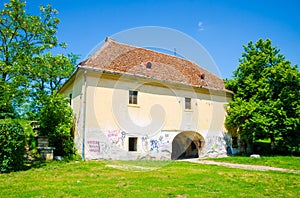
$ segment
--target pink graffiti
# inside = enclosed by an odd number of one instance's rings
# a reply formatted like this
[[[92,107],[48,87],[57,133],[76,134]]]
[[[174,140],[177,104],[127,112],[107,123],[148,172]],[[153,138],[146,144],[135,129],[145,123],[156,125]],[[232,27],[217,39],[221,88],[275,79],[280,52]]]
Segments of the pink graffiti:
[[[100,152],[100,148],[99,141],[87,141],[88,148],[89,152],[96,152],[96,153]]]
[[[112,142],[110,143],[117,144],[120,142],[120,140],[122,141],[124,137],[122,136],[124,136],[122,131],[120,130],[108,130],[107,137],[108,135],[108,139]]]

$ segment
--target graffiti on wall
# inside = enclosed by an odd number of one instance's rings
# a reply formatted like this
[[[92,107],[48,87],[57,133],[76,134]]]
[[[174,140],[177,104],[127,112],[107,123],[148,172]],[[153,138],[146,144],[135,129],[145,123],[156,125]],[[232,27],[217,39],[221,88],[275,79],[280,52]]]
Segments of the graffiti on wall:
[[[221,153],[226,152],[226,141],[225,143],[224,137],[220,136],[208,136],[206,139],[206,152],[209,153]]]
[[[107,130],[107,131],[103,133],[99,133],[99,131],[94,133],[89,136],[86,142],[85,148],[87,153],[87,156],[93,159],[94,158],[98,158],[102,155],[106,155],[111,154],[114,152],[118,152],[121,147],[124,147],[125,142],[126,134],[124,131],[120,130]]]
[[[147,135],[141,136],[139,137],[138,150],[140,152],[138,156],[134,155],[127,156],[128,145],[127,141],[127,137],[129,134],[123,131],[118,129],[114,130],[106,130],[102,132],[98,131],[94,134],[87,137],[85,148],[86,154],[86,159],[99,159],[103,158],[112,159],[119,156],[126,157],[136,157],[146,159],[170,159],[171,147],[172,139],[169,134],[161,133],[151,137]]]
[[[107,131],[107,135],[108,139],[112,145],[115,145],[124,146],[125,136],[126,138],[126,132],[125,132],[121,130],[117,129],[118,130],[109,130]]]
[[[99,141],[96,141],[91,140],[87,141],[87,143],[88,151],[94,153],[99,153],[100,151],[100,146]]]
[[[103,154],[108,153],[109,149],[110,151],[110,146],[104,142],[101,142],[97,140],[90,140],[86,142],[88,143],[87,144],[88,152],[92,153]]]
[[[142,147],[144,151],[149,152],[149,138],[147,134],[146,136],[144,136],[141,138],[142,142]]]
[[[159,152],[161,150],[166,149],[166,148],[170,143],[170,142],[166,136],[165,137],[161,136],[157,139],[150,139],[150,151],[154,151]]]

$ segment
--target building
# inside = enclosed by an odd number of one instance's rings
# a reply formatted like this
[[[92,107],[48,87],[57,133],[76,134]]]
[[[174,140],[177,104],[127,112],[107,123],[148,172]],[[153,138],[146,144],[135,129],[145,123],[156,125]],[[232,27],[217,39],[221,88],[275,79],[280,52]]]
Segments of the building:
[[[119,159],[123,160],[140,159],[177,159],[213,155],[226,154],[226,150],[230,144],[224,125],[226,113],[226,105],[232,97],[232,93],[224,87],[223,80],[192,62],[181,58],[146,49],[118,43],[108,37],[101,48],[90,57],[79,64],[76,71],[68,81],[61,88],[60,92],[70,97],[70,102],[75,114],[76,129],[74,134],[76,146],[83,159]]]

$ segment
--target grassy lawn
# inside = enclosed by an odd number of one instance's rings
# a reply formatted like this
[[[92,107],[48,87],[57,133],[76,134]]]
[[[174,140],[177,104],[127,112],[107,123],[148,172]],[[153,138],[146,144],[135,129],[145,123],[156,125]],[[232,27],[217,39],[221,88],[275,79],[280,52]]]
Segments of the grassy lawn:
[[[212,158],[206,160],[211,160],[215,161],[233,163],[243,164],[260,165],[269,166],[283,168],[289,169],[300,170],[300,157],[285,156],[267,157],[262,156],[261,158],[252,158],[244,156],[232,156],[234,157],[216,158]]]
[[[7,174],[0,174],[0,197],[180,197],[180,195],[191,197],[297,197],[300,190],[300,174],[285,173],[279,172],[263,172],[242,170],[210,165],[206,165],[183,162],[140,161],[136,162],[132,161],[109,161],[104,163],[103,161],[89,161],[87,162],[55,162],[47,163],[43,166],[39,168],[33,168],[29,170]]]

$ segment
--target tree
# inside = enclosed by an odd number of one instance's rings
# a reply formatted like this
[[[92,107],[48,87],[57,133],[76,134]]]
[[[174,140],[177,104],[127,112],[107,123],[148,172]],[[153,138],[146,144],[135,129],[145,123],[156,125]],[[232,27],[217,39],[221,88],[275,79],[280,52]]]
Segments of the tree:
[[[265,139],[269,139],[271,144],[271,148],[280,147],[290,153],[300,153],[300,73],[298,70],[297,65],[293,66],[287,61],[283,55],[279,53],[279,49],[271,45],[271,40],[267,40],[259,39],[256,43],[250,42],[244,48],[244,52],[240,60],[240,64],[237,69],[233,74],[233,78],[226,81],[226,87],[234,92],[233,101],[229,102],[228,115],[226,119],[225,124],[229,132],[234,136],[240,135],[241,139],[246,139],[250,144],[254,141]]]
[[[57,91],[73,72],[77,56],[73,54],[66,55],[52,55],[51,50],[57,47],[66,47],[66,43],[59,43],[56,35],[59,22],[57,17],[58,11],[53,9],[51,5],[40,6],[40,15],[34,15],[26,13],[26,4],[24,0],[12,0],[4,4],[4,8],[0,12],[0,111],[0,119],[10,117],[16,117],[16,112],[27,115],[27,118],[35,119],[40,118],[41,124],[41,135],[49,135],[50,143],[56,147],[56,152],[60,154],[67,155],[74,153],[74,145],[71,132],[72,124],[72,111],[63,98],[63,96],[58,95]]]
[[[72,110],[69,104],[69,100],[62,95],[58,94],[55,92],[49,96],[45,98],[45,102],[41,109],[39,116],[40,130],[40,135],[47,135],[49,138],[49,142],[50,146],[54,146],[55,150],[54,151],[55,155],[63,156],[67,156],[69,157],[73,154],[75,154],[75,147],[73,137],[73,133],[72,128],[73,124],[72,115]]]
[[[10,0],[10,2],[4,4],[4,8],[0,12],[0,98],[1,113],[4,117],[13,115],[12,108],[27,101],[36,101],[37,95],[43,95],[42,92],[48,93],[47,89],[57,90],[64,80],[73,72],[74,68],[72,62],[75,56],[71,55],[70,57],[62,55],[53,56],[48,51],[56,47],[65,47],[66,43],[59,43],[56,36],[59,20],[56,16],[58,12],[49,5],[40,7],[40,15],[34,15],[26,13],[26,3],[22,0]],[[29,100],[28,97],[34,97]]]
[[[74,71],[74,66],[78,57],[79,56],[72,54],[67,55],[69,56],[59,55],[54,56],[50,53],[45,53],[34,58],[34,63],[32,71],[28,76],[30,83],[30,89],[29,95],[31,99],[30,106],[27,111],[28,111],[29,117],[34,117],[39,111],[42,105],[46,103],[48,96],[52,95],[61,88],[62,84],[69,78]]]

